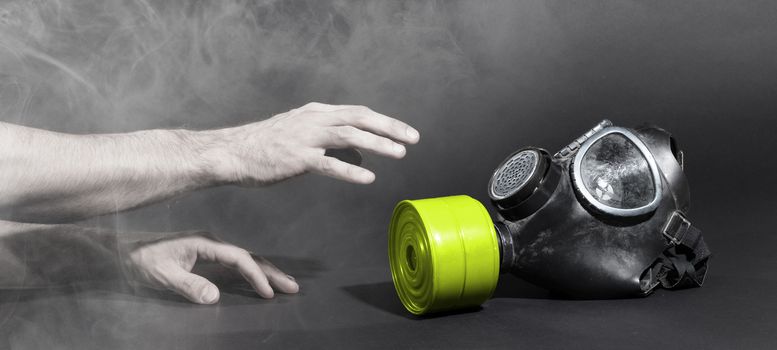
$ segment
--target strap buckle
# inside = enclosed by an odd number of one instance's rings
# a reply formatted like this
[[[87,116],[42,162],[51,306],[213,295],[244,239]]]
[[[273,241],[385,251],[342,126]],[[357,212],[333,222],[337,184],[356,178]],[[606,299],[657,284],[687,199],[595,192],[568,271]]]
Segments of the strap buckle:
[[[681,244],[691,226],[691,222],[687,218],[682,212],[675,210],[677,211],[673,211],[663,228],[662,233],[672,244],[677,245]]]

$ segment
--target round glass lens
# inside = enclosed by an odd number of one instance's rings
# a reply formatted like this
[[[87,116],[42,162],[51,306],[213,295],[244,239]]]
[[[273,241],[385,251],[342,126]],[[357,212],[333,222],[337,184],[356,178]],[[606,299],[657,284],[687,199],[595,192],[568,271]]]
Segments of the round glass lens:
[[[623,209],[632,209],[642,207],[651,203],[656,193],[653,176],[647,160],[638,147],[627,137],[618,133],[611,133],[601,138],[592,144],[583,157],[580,166],[581,177],[585,187],[593,197],[601,203],[611,207]]]

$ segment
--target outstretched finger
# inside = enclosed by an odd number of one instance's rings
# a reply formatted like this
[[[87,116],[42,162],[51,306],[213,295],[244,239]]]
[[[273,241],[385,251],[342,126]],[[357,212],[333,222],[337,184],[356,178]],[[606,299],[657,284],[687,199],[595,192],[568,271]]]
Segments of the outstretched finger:
[[[262,257],[258,257],[254,256],[254,258],[261,267],[273,288],[281,292],[291,294],[299,292],[299,286],[295,279],[282,271],[269,261]]]
[[[164,286],[189,300],[195,303],[202,304],[211,304],[216,303],[219,299],[220,294],[218,289],[215,285],[205,278],[185,270],[177,265],[170,265],[163,275],[166,280],[162,282]]]
[[[416,129],[401,121],[376,112],[365,106],[341,106],[344,108],[323,112],[322,119],[326,120],[328,125],[337,126],[348,125],[390,138],[399,142],[407,144],[414,144],[418,142],[420,138],[420,134]]]
[[[341,180],[361,184],[368,184],[373,182],[375,178],[375,174],[368,170],[358,166],[350,164],[329,156],[318,156],[310,159],[309,169],[314,172]]]
[[[324,129],[319,141],[320,145],[327,148],[356,148],[365,150],[376,154],[398,159],[405,156],[406,150],[404,146],[389,139],[351,126],[336,126]]]
[[[272,298],[274,293],[265,274],[257,263],[253,259],[250,254],[245,250],[229,244],[210,241],[205,241],[198,249],[198,255],[204,259],[220,263],[226,266],[237,270],[252,286],[257,293],[264,298]]]

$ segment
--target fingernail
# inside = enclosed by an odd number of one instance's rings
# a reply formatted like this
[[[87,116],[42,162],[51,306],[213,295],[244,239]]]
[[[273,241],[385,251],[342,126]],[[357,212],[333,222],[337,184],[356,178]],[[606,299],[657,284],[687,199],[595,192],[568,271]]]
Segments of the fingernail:
[[[290,275],[286,275],[286,276],[289,280],[296,281],[296,279],[292,276]]]
[[[370,172],[371,171],[364,170],[362,174],[362,176],[364,183],[371,183],[375,180],[375,176],[374,173]]]
[[[211,287],[207,287],[203,292],[201,298],[202,302],[204,303],[211,304],[216,302],[219,296],[218,290],[215,288]]]
[[[410,127],[409,126],[406,130],[406,132],[407,136],[413,140],[417,140],[420,136],[419,132],[416,130]]]
[[[401,144],[394,143],[393,148],[394,153],[398,154],[402,154],[406,151],[405,150],[404,146],[400,145]]]

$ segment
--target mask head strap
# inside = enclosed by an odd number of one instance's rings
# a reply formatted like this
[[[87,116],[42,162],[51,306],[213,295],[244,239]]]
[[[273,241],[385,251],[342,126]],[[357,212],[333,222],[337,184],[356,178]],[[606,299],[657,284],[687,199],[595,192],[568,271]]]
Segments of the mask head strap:
[[[662,233],[667,240],[667,247],[662,254],[645,272],[642,277],[644,294],[649,294],[659,285],[667,289],[679,289],[702,286],[704,282],[708,268],[708,263],[711,253],[699,229],[692,225],[683,212],[676,210],[671,213],[662,229]]]

